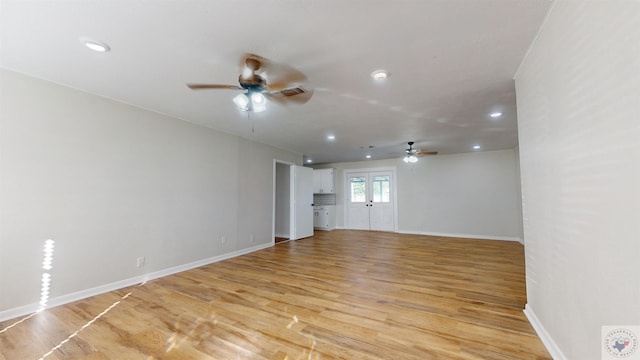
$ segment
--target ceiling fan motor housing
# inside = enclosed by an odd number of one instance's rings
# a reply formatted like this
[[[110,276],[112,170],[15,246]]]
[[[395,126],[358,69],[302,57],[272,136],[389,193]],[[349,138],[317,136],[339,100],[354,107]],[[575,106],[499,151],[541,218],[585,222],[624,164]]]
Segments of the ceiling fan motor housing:
[[[239,83],[241,87],[250,91],[256,91],[261,92],[264,90],[266,83],[265,79],[259,75],[254,74],[247,78],[243,78],[241,74],[239,77]]]

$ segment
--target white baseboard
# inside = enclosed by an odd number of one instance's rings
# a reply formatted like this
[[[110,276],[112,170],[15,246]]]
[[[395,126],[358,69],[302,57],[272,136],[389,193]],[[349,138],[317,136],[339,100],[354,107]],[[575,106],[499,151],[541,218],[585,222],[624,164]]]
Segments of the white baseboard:
[[[515,241],[519,242],[524,245],[524,240],[519,237],[507,237],[484,235],[465,234],[445,233],[434,232],[414,231],[400,230],[397,232],[401,234],[424,235],[433,236],[452,237],[493,240],[508,241]],[[343,230],[348,229],[342,226],[336,226],[335,229],[338,230]]]
[[[567,357],[565,356],[541,323],[528,303],[523,311],[525,315],[529,321],[544,345],[554,360],[567,360]]]
[[[284,238],[289,239],[290,237],[290,235],[288,234],[277,234],[276,232],[275,237],[282,238]]]
[[[208,258],[142,275],[87,289],[49,299],[47,306],[49,308],[65,304],[119,289],[140,284],[155,279],[196,268],[202,266],[239,256],[273,246],[273,243],[267,243],[240,250]],[[0,322],[3,321],[16,318],[37,312],[40,308],[39,303],[35,303],[1,311],[0,312]]]
[[[14,319],[26,315],[36,312],[40,306],[37,304],[32,304],[5,310],[0,312],[0,322],[7,320]]]
[[[331,231],[337,229],[335,228],[324,228],[314,227],[314,230],[323,231]]]
[[[465,234],[443,233],[433,232],[411,231],[400,230],[399,233],[403,234],[424,235],[432,236],[453,237],[463,238],[480,239],[492,240],[511,241],[516,241],[522,243],[522,240],[518,237],[507,237],[497,236],[483,235]]]

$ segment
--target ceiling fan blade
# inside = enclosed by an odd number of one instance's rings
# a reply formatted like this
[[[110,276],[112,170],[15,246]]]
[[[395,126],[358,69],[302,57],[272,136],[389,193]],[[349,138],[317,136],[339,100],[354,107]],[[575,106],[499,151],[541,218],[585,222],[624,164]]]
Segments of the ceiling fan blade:
[[[276,91],[284,90],[307,82],[308,80],[306,76],[301,72],[287,65],[278,64],[270,67],[265,73],[267,80],[267,87],[269,90]]]
[[[288,98],[278,93],[263,93],[267,98],[270,101],[275,102],[282,105],[287,105],[288,101]]]
[[[186,84],[189,88],[193,90],[210,89],[225,89],[240,90],[244,90],[242,87],[235,85],[210,84]]]
[[[251,79],[253,75],[258,74],[265,78],[267,82],[266,88],[271,91],[280,91],[307,82],[307,78],[303,73],[288,65],[274,62],[258,55],[247,53],[242,56],[240,62],[240,70],[242,79]]]
[[[264,64],[269,64],[271,61],[256,54],[246,53],[241,56],[239,64],[240,68],[240,80],[250,80],[255,77],[256,73],[261,73]]]
[[[309,101],[313,94],[313,91],[298,86],[294,88],[288,88],[283,90],[272,92],[267,92],[265,93],[269,99],[281,103],[292,102],[300,104],[303,104]]]
[[[240,68],[241,72],[245,67],[253,71],[259,70],[262,66],[262,64],[266,64],[272,62],[265,58],[258,55],[249,53],[246,53],[241,56],[240,61]]]
[[[439,153],[436,151],[417,151],[416,154],[418,156],[425,156],[432,155],[436,155]]]

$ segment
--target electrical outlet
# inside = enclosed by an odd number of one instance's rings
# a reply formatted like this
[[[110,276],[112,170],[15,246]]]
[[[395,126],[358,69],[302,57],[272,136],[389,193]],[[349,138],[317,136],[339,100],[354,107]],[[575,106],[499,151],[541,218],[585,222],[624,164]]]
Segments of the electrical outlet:
[[[137,260],[136,265],[137,263],[137,267],[143,267],[145,264],[145,258],[143,255],[142,257],[138,257]]]
[[[225,244],[226,240],[224,235],[222,236],[221,237],[221,244]]]
[[[250,242],[254,243],[253,242],[255,241],[255,237],[253,233],[250,235]]]

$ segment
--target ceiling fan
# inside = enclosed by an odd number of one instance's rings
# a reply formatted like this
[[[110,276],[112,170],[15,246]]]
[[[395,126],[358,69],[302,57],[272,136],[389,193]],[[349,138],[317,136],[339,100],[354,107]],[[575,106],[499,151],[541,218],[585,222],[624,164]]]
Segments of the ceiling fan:
[[[244,54],[240,60],[240,66],[239,85],[209,84],[186,84],[191,90],[214,89],[242,90],[244,92],[234,98],[234,102],[240,110],[259,112],[266,110],[266,99],[282,104],[293,103],[303,104],[307,102],[314,92],[305,88],[301,85],[307,81],[307,77],[299,71],[287,65],[276,63],[255,54]]]
[[[403,160],[406,163],[414,163],[418,161],[418,157],[424,156],[427,155],[436,155],[439,153],[436,151],[422,151],[418,149],[414,149],[413,147],[414,143],[413,141],[408,141],[409,148],[405,150]]]

